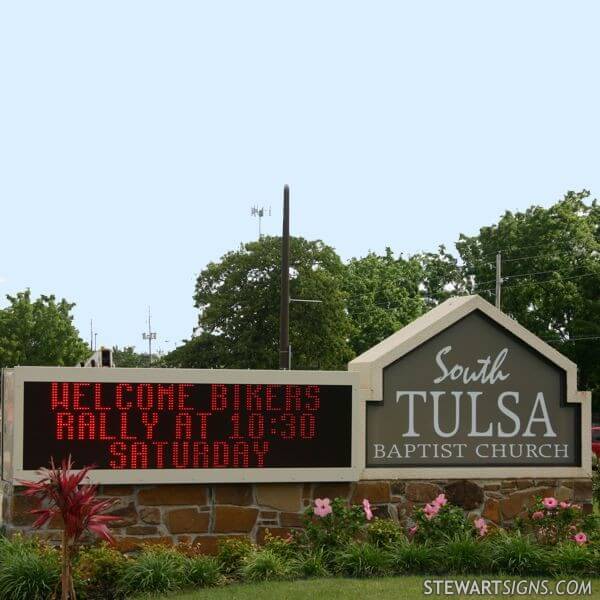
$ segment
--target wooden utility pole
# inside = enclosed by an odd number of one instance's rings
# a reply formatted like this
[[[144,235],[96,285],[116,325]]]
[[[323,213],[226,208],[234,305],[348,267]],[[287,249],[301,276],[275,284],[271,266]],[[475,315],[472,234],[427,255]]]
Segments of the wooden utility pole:
[[[289,340],[289,310],[290,306],[289,283],[289,247],[290,243],[289,234],[289,185],[284,185],[283,210],[283,222],[282,241],[281,264],[281,284],[280,307],[280,332],[279,355],[279,369],[290,369],[291,355]]]
[[[501,252],[497,252],[496,259],[496,282],[495,305],[497,309],[501,310],[501,288],[502,284],[501,269]]]

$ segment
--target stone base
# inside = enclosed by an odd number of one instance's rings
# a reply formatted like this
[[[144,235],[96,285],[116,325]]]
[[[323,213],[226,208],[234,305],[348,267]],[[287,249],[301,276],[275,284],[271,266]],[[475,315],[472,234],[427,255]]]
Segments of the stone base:
[[[166,544],[191,543],[200,545],[206,553],[216,553],[218,540],[228,537],[245,537],[256,543],[263,542],[267,529],[274,535],[285,536],[294,528],[302,527],[302,514],[315,498],[340,497],[357,504],[368,497],[376,516],[395,519],[405,525],[414,508],[422,506],[443,492],[451,502],[460,506],[473,518],[482,516],[495,525],[501,526],[509,524],[528,509],[536,496],[554,496],[559,499],[577,502],[588,512],[592,512],[592,485],[590,479],[555,480],[517,479],[513,480],[438,480],[434,481],[402,480],[361,481],[354,483],[171,485],[105,485],[100,487],[100,496],[118,499],[118,503],[110,513],[121,517],[121,521],[115,523],[113,530],[119,546],[124,551],[134,551],[143,543]],[[16,532],[31,533],[35,516],[28,512],[37,506],[36,501],[19,494],[20,489],[3,482],[3,524],[8,534]],[[60,522],[51,522],[38,534],[52,541],[60,540]]]

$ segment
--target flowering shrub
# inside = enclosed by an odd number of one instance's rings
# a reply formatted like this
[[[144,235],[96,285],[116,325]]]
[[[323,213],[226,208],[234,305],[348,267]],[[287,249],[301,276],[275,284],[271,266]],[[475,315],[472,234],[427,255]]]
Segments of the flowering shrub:
[[[554,545],[564,541],[572,541],[579,545],[587,544],[588,540],[587,534],[583,531],[584,523],[584,517],[581,506],[563,501],[559,501],[553,497],[538,498],[529,512],[529,528],[540,544]]]
[[[364,531],[367,524],[373,517],[373,515],[369,501],[365,498],[361,505],[348,506],[344,499],[337,498],[332,501],[328,498],[316,498],[313,506],[308,508],[305,514],[305,529],[295,533],[294,543],[298,546],[307,546],[312,549],[323,548],[326,552],[334,550],[346,545],[359,537],[364,537]]]
[[[426,542],[439,543],[458,536],[485,536],[487,532],[487,526],[484,519],[477,519],[473,524],[469,521],[461,508],[450,505],[444,494],[441,494],[423,508],[417,509],[413,516],[415,524],[408,532],[410,538],[419,543]]]

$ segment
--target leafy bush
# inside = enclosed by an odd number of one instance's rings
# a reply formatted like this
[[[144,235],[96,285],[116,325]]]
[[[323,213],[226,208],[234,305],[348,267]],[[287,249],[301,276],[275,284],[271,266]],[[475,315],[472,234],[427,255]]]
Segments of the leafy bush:
[[[534,534],[540,543],[548,545],[554,545],[564,541],[572,539],[577,535],[583,533],[584,517],[581,506],[563,501],[559,502],[556,498],[550,497],[543,498],[538,497],[528,513],[528,520],[525,524],[526,528]]]
[[[59,553],[47,545],[35,540],[17,537],[14,541],[3,538],[0,551],[0,600],[45,600],[53,596],[59,588],[61,572]]]
[[[285,559],[291,560],[298,556],[298,544],[291,535],[284,538],[278,536],[274,536],[267,530],[264,541],[263,548],[269,550]]]
[[[495,572],[511,575],[542,575],[547,573],[549,567],[547,553],[529,537],[519,533],[497,535],[491,549],[491,565]]]
[[[436,554],[431,546],[427,545],[407,542],[403,542],[394,548],[390,550],[390,559],[392,571],[396,574],[428,574],[436,572],[436,567],[439,567],[439,561]]]
[[[242,538],[234,538],[219,540],[217,558],[222,573],[229,575],[234,575],[238,573],[245,559],[253,552],[254,548],[253,544],[248,539]]]
[[[353,542],[347,546],[347,548],[336,553],[335,562],[337,571],[342,574],[353,577],[368,577],[389,575],[391,572],[391,561],[389,551],[369,543]]]
[[[214,557],[198,555],[187,559],[186,574],[187,583],[196,587],[209,587],[217,585],[221,579],[219,564]]]
[[[305,545],[313,549],[324,548],[330,552],[346,546],[362,533],[367,523],[367,516],[365,506],[357,505],[348,507],[345,500],[337,498],[330,503],[328,498],[315,500],[315,506],[308,508],[305,515],[305,528],[295,533],[295,540],[298,545]]]
[[[164,593],[181,589],[187,582],[187,575],[188,561],[187,557],[173,549],[160,546],[148,546],[133,560],[128,562],[124,570],[121,581],[121,590],[126,595],[135,595]]]
[[[423,508],[417,509],[414,514],[415,525],[409,532],[415,541],[436,544],[442,543],[457,536],[474,536],[478,533],[478,529],[467,517],[462,509],[449,503],[444,494],[440,494],[437,498]],[[486,532],[479,530],[480,535]]]
[[[106,544],[83,549],[77,555],[74,572],[77,596],[89,600],[102,600],[119,598],[123,597],[119,585],[127,564],[128,560],[122,553]]]
[[[394,521],[390,519],[384,519],[376,518],[369,526],[367,529],[367,538],[369,542],[378,547],[387,548],[401,543],[406,539],[399,525]]]
[[[474,574],[484,572],[489,568],[489,546],[485,542],[474,539],[470,534],[456,537],[446,542],[441,548],[445,569],[452,574]]]
[[[323,548],[310,551],[306,554],[302,555],[298,560],[297,570],[303,577],[326,577],[331,574],[328,565],[328,558]]]
[[[253,581],[282,580],[292,578],[296,573],[295,565],[289,560],[274,552],[270,549],[263,548],[252,552],[244,558],[241,573],[245,581]]]
[[[553,574],[560,575],[595,575],[594,553],[587,547],[578,545],[572,542],[565,542],[558,545],[553,551],[551,557],[551,570]]]

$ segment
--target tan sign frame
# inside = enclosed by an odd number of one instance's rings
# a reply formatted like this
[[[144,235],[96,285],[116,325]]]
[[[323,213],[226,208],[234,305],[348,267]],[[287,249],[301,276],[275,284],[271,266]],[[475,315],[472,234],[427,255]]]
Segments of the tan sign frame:
[[[479,296],[474,295],[449,299],[350,362],[348,368],[360,376],[361,423],[360,442],[361,470],[360,479],[469,479],[526,478],[536,477],[561,478],[588,478],[592,475],[591,458],[591,392],[577,391],[577,368],[575,364],[556,350]],[[366,403],[383,401],[383,372],[385,367],[393,363],[451,325],[477,309],[566,372],[566,402],[581,404],[581,466],[535,467],[534,475],[527,466],[509,467],[441,467],[365,468],[366,442]]]

